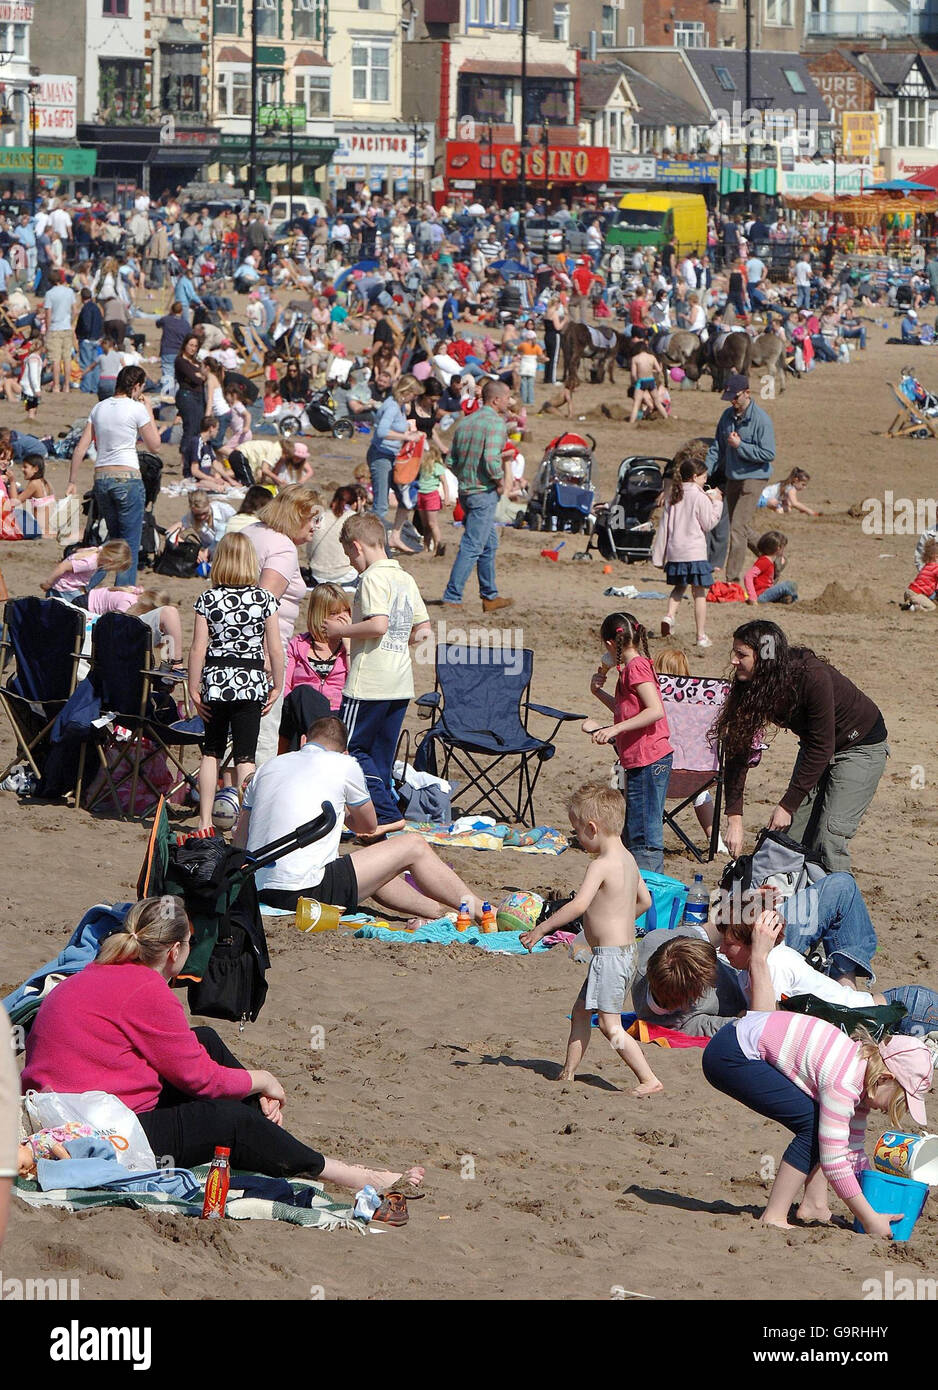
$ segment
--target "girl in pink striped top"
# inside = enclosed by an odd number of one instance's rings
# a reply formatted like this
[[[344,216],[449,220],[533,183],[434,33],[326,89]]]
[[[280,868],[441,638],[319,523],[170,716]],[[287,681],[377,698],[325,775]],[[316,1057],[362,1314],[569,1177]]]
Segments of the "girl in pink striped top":
[[[787,1230],[789,1210],[803,1185],[804,1195],[797,1216],[802,1220],[831,1220],[826,1189],[828,1181],[869,1234],[889,1239],[895,1214],[876,1214],[862,1194],[857,1174],[871,1166],[864,1150],[864,1136],[869,1110],[886,1112],[892,1129],[907,1130],[910,1121],[921,1127],[927,1122],[923,1098],[932,1085],[932,1055],[922,1041],[899,1035],[877,1044],[863,1028],[850,1038],[823,1020],[785,1011],[751,1012],[720,1030],[703,1053],[703,1072],[713,1086],[791,1130],[795,1136],[784,1155],[761,1221]]]

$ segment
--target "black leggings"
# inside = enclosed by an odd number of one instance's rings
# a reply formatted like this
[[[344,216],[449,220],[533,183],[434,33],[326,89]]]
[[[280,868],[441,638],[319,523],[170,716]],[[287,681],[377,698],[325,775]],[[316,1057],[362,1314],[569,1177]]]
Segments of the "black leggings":
[[[295,1176],[319,1177],[323,1168],[325,1157],[302,1143],[263,1115],[256,1096],[242,1101],[225,1099],[201,1100],[187,1096],[165,1082],[156,1109],[137,1115],[159,1164],[169,1155],[174,1166],[185,1168],[211,1162],[217,1146],[229,1147],[231,1168],[280,1178]],[[212,1028],[198,1027],[193,1030],[202,1045],[215,1062],[225,1067],[244,1068]]]

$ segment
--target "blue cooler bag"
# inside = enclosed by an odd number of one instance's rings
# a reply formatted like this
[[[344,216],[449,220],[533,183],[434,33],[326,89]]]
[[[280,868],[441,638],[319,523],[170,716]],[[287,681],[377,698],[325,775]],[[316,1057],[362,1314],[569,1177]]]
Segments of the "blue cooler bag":
[[[651,931],[663,929],[672,930],[680,924],[689,890],[683,882],[652,871],[642,870],[641,875],[651,895],[652,901],[650,908],[636,921],[636,935],[640,937]]]

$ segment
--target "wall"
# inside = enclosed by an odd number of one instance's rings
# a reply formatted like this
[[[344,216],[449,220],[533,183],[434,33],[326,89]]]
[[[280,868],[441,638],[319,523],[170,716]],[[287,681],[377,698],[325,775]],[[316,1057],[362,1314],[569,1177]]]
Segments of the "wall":
[[[102,0],[86,0],[84,92],[79,94],[79,120],[90,121],[95,119],[98,106],[98,64],[100,58],[129,59],[143,59],[145,55],[144,38],[144,0],[129,0],[127,17],[116,18],[102,16]]]
[[[872,83],[841,55],[835,52],[830,52],[807,59],[807,66],[827,106],[839,118],[843,112],[855,112],[872,111],[874,107],[874,89]]]
[[[31,64],[44,74],[67,74],[78,78],[78,119],[84,119],[85,37],[87,0],[43,0],[37,0],[30,39]]]
[[[402,48],[399,0],[383,0],[382,9],[361,10],[356,0],[329,0],[329,27],[335,31],[329,42],[328,57],[333,66],[333,115],[336,120],[355,120],[364,123],[400,122],[402,116],[401,99]],[[357,36],[386,36],[391,39],[389,97],[387,102],[356,101],[353,96],[352,57],[353,40]]]

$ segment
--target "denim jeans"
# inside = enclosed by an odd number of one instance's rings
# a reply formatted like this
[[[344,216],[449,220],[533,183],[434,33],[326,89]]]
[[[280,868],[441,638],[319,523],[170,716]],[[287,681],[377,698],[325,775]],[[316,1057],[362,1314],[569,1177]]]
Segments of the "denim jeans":
[[[798,286],[796,289],[796,310],[806,309],[810,309],[811,305],[811,290],[810,286]]]
[[[402,490],[393,480],[394,459],[384,454],[368,451],[367,462],[369,467],[373,494],[373,510],[380,519],[386,522],[389,502],[389,490],[393,492],[399,506],[405,506]]]
[[[534,405],[534,390],[535,378],[527,376],[521,376],[520,381],[520,400],[524,405]]]
[[[212,442],[213,448],[217,450],[221,448],[231,419],[232,412],[229,410],[220,416],[216,417],[218,428],[215,436]]]
[[[160,356],[161,370],[161,394],[167,396],[174,397],[176,389],[175,372],[175,354],[165,354]]]
[[[131,564],[116,577],[116,585],[131,585],[136,582],[145,500],[145,490],[141,477],[132,473],[126,480],[115,476],[96,479],[94,485],[94,500],[106,524],[109,539],[125,539],[130,546]]]
[[[821,361],[837,363],[838,359],[837,352],[832,348],[826,338],[821,334],[816,334],[811,336],[811,341],[814,348],[816,357]]]
[[[91,394],[97,393],[99,385],[100,370],[86,371],[94,366],[98,358],[98,341],[84,339],[79,341],[78,348],[79,355],[78,360],[82,372],[88,374],[81,377],[80,392]]]
[[[900,1002],[906,1006],[908,1013],[895,1030],[900,1034],[922,1037],[927,1034],[938,1030],[938,993],[924,986],[909,985],[884,991],[884,996],[888,1002]]]
[[[854,327],[840,327],[840,336],[844,339],[859,339],[860,343],[861,349],[865,349],[867,344],[867,330],[865,325],[859,324]]]
[[[639,868],[661,873],[663,869],[663,814],[673,755],[669,754],[654,763],[642,767],[625,769],[626,785],[626,819],[621,841],[632,854]]]
[[[185,461],[186,447],[190,439],[197,437],[200,432],[201,422],[205,415],[205,402],[203,394],[187,390],[179,389],[176,395],[177,408],[182,419],[182,437],[180,441],[180,451]],[[184,461],[183,468],[184,476],[191,476],[191,466]]]
[[[794,599],[798,598],[797,586],[794,581],[784,580],[775,583],[758,596],[758,603],[765,603],[778,602],[784,597],[790,597]]]
[[[495,572],[495,559],[498,543],[495,515],[499,495],[493,490],[468,495],[460,495],[459,501],[465,513],[464,534],[443,595],[444,602],[461,603],[464,589],[474,567],[477,571],[481,598],[485,600],[497,597],[497,588]]]
[[[786,923],[785,944],[804,955],[820,941],[828,954],[824,972],[834,977],[858,971],[869,976],[870,984],[876,979],[870,963],[877,947],[876,933],[860,891],[852,875],[844,872],[834,872],[789,898],[778,910]]]

